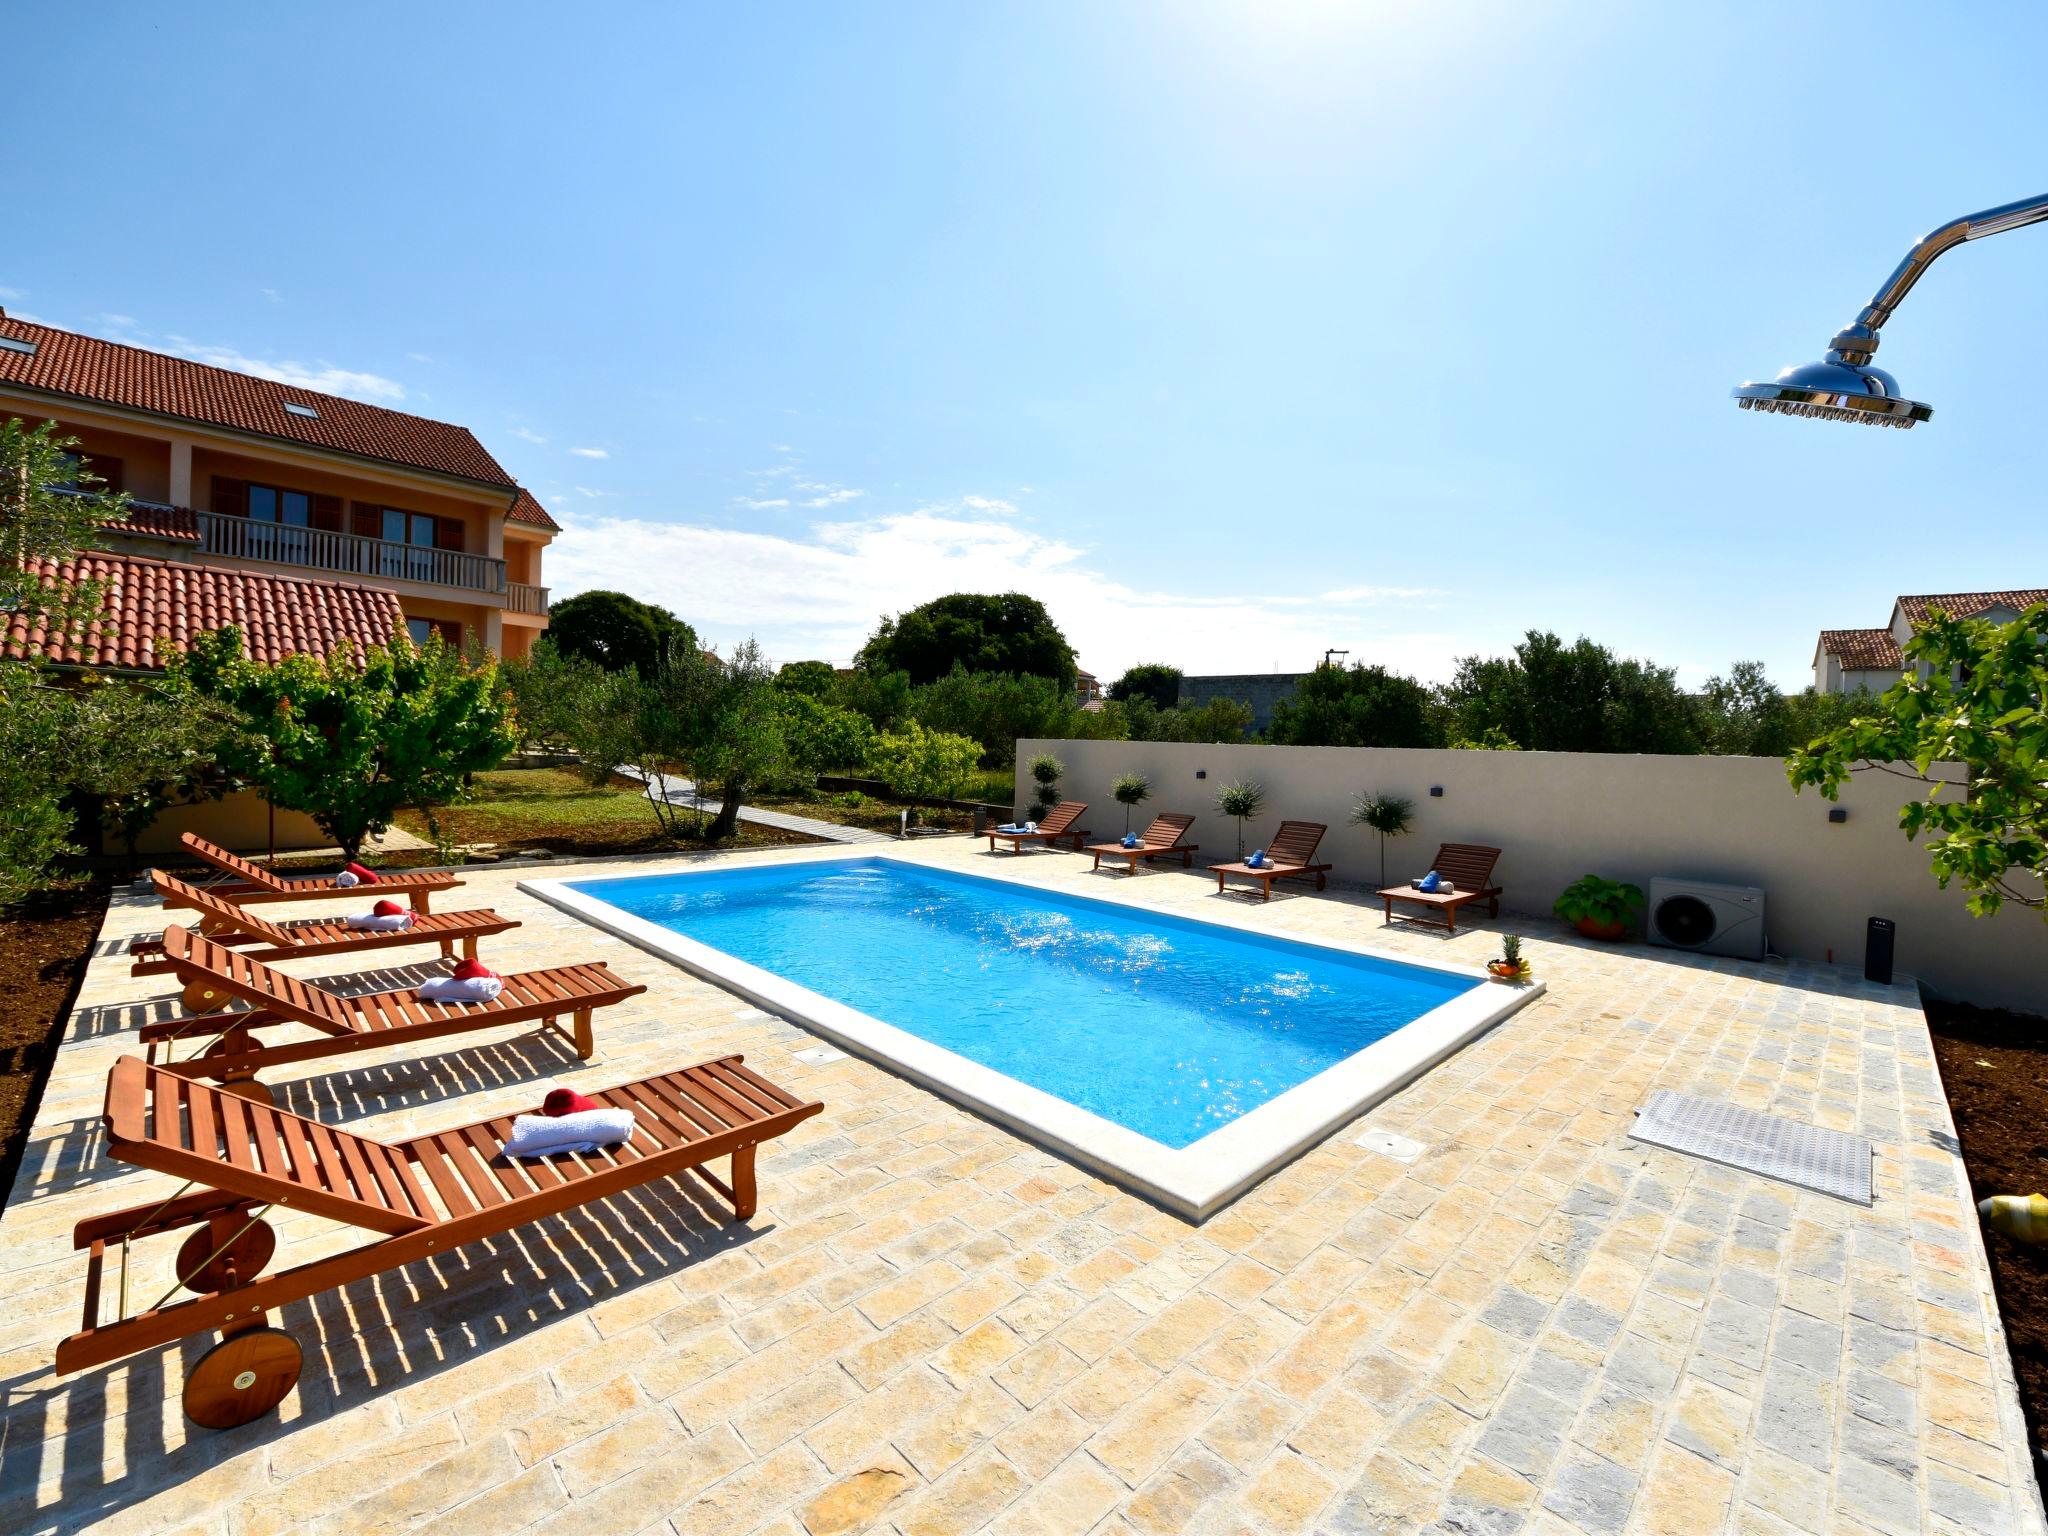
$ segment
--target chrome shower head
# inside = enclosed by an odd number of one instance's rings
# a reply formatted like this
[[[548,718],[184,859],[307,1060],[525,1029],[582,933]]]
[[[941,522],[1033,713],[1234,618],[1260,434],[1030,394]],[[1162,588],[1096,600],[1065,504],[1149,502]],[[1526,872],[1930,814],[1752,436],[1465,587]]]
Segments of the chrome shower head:
[[[1783,370],[1772,383],[1746,382],[1731,393],[1741,409],[1906,429],[1931,418],[1932,407],[1900,396],[1896,382],[1885,370],[1848,364],[1839,352],[1830,351],[1826,360]]]
[[[2048,196],[2039,196],[1977,213],[1941,226],[1916,244],[1853,323],[1834,337],[1823,361],[1783,370],[1771,383],[1746,382],[1730,393],[1742,409],[1907,429],[1932,417],[1931,406],[1902,397],[1893,376],[1870,365],[1879,345],[1879,330],[1933,260],[1959,243],[2048,220]]]

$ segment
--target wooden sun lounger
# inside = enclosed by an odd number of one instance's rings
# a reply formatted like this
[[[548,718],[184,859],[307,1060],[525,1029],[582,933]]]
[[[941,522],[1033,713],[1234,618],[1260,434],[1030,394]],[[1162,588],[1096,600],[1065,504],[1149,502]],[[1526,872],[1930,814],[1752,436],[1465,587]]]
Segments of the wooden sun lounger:
[[[458,942],[465,957],[475,957],[478,938],[498,934],[521,925],[487,910],[435,914],[415,913],[409,927],[393,930],[352,928],[342,919],[301,919],[275,922],[154,868],[148,872],[151,883],[167,905],[200,911],[199,934],[224,947],[236,947],[249,958],[265,961],[348,953],[435,943],[444,957],[453,958]],[[130,951],[137,957],[131,973],[138,976],[164,973],[174,968],[162,955],[162,939],[136,941]]]
[[[503,976],[501,995],[488,1002],[425,1002],[413,986],[345,996],[283,974],[258,960],[174,925],[163,933],[163,959],[187,987],[208,985],[223,997],[253,1004],[248,1010],[209,1013],[144,1026],[138,1035],[148,1048],[150,1065],[183,1077],[212,1079],[229,1085],[234,1091],[267,1098],[269,1093],[253,1077],[265,1067],[343,1053],[430,1040],[508,1024],[536,1021],[571,1042],[582,1060],[594,1055],[593,1011],[645,992],[645,986],[623,981],[600,962]],[[277,1044],[259,1043],[254,1031],[290,1024],[312,1029],[318,1037]],[[181,1060],[169,1059],[179,1040],[212,1039],[204,1053]],[[556,1021],[562,1014],[572,1015],[572,1028],[564,1029]]]
[[[1160,813],[1141,834],[1137,848],[1125,848],[1120,842],[1088,846],[1085,850],[1095,855],[1093,868],[1098,870],[1105,856],[1125,858],[1129,865],[1127,873],[1134,874],[1140,862],[1178,854],[1185,868],[1191,866],[1193,852],[1198,850],[1198,845],[1180,843],[1179,839],[1184,836],[1195,820],[1194,816],[1178,813]]]
[[[998,839],[1010,841],[1014,852],[1020,853],[1025,843],[1055,845],[1063,841],[1071,842],[1074,851],[1079,852],[1088,834],[1086,830],[1073,830],[1074,824],[1088,809],[1087,803],[1067,801],[1059,803],[1039,821],[1037,832],[1009,832],[992,829],[987,830],[990,852],[995,853]]]
[[[459,887],[463,882],[447,872],[382,872],[374,884],[349,887],[336,886],[333,876],[281,877],[190,832],[181,835],[181,846],[230,877],[207,886],[209,892],[240,904],[314,899],[335,900],[366,893],[373,898],[406,895],[417,912],[429,912],[431,893]]]
[[[1498,917],[1501,888],[1490,882],[1502,850],[1484,845],[1442,844],[1430,867],[1453,885],[1452,891],[1427,894],[1407,885],[1393,886],[1380,890],[1386,922],[1393,921],[1392,905],[1398,901],[1443,913],[1442,926],[1454,935],[1458,909],[1464,905],[1486,899],[1490,915]],[[1409,920],[1434,925],[1431,919],[1412,916]]]
[[[56,1347],[56,1370],[72,1373],[218,1330],[223,1337],[185,1374],[184,1410],[199,1425],[220,1430],[249,1422],[274,1408],[295,1386],[303,1356],[297,1340],[269,1321],[280,1308],[690,1169],[719,1192],[743,1222],[756,1211],[755,1150],[823,1109],[762,1079],[736,1054],[591,1095],[604,1105],[633,1111],[637,1128],[628,1141],[590,1153],[513,1160],[501,1151],[513,1125],[509,1115],[399,1141],[379,1141],[250,1101],[124,1056],[109,1075],[104,1117],[111,1157],[186,1182],[173,1197],[79,1222],[73,1245],[88,1252],[82,1328]],[[262,1216],[275,1206],[362,1230],[365,1243],[265,1276],[278,1237]],[[131,1242],[189,1228],[170,1292],[130,1312],[126,1263]],[[103,1323],[103,1271],[110,1254],[119,1260],[117,1317]],[[731,1157],[729,1185],[704,1165]]]
[[[1326,824],[1301,821],[1283,821],[1267,846],[1265,864],[1256,868],[1242,862],[1214,865],[1211,870],[1216,874],[1219,894],[1225,889],[1225,876],[1236,875],[1259,880],[1262,884],[1262,899],[1270,901],[1273,881],[1277,879],[1313,879],[1318,890],[1325,889],[1331,864],[1313,862],[1318,847],[1327,830]]]

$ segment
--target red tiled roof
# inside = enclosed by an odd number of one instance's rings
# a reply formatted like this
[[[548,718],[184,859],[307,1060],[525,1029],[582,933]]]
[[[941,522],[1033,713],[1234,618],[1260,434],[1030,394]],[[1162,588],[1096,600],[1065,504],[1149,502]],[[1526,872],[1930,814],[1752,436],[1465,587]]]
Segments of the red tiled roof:
[[[1888,630],[1880,629],[1822,630],[1820,637],[1820,650],[1837,657],[1844,668],[1850,670],[1903,669],[1904,661],[1901,649]]]
[[[507,516],[509,521],[540,527],[552,531],[559,531],[559,525],[533,495],[521,487],[517,499]]]
[[[1907,596],[1900,596],[1897,600],[1915,631],[1927,622],[1933,609],[1938,608],[1954,618],[1972,618],[1990,608],[2003,607],[2019,610],[2048,600],[2048,589],[2016,590]]]
[[[387,643],[405,621],[395,595],[346,582],[292,578],[97,551],[71,562],[33,561],[27,569],[46,584],[68,587],[82,576],[104,583],[102,612],[77,646],[61,642],[51,646],[44,624],[17,613],[7,618],[3,652],[11,658],[37,654],[56,664],[128,669],[158,668],[154,642],[161,637],[182,653],[194,635],[232,624],[240,626],[248,653],[267,663],[296,652],[324,656],[345,641],[364,646]]]
[[[196,544],[199,540],[197,515],[194,509],[133,500],[129,505],[127,519],[103,521],[99,527],[111,533],[136,537],[154,538]]]
[[[0,381],[90,401],[130,408],[506,487],[515,482],[466,428],[5,316],[0,311],[0,335],[36,344],[34,356],[0,347]],[[318,416],[302,416],[284,410],[287,401],[314,406]]]

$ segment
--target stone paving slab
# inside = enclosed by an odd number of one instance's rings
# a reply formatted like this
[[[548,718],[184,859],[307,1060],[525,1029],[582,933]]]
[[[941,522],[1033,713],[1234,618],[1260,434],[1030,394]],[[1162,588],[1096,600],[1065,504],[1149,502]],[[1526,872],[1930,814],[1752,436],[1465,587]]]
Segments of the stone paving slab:
[[[1526,947],[1549,994],[1195,1228],[854,1057],[805,1061],[817,1039],[518,892],[519,870],[479,869],[459,896],[524,920],[486,951],[503,968],[599,957],[652,990],[598,1021],[599,1059],[583,1065],[555,1037],[508,1029],[433,1058],[396,1051],[280,1071],[282,1105],[384,1136],[531,1106],[547,1085],[619,1082],[727,1051],[828,1109],[762,1156],[760,1215],[735,1228],[694,1179],[653,1187],[286,1309],[274,1319],[306,1344],[307,1371],[276,1418],[220,1435],[191,1429],[177,1400],[200,1341],[58,1380],[50,1350],[78,1322],[83,1266],[67,1235],[80,1217],[168,1194],[169,1181],[106,1160],[97,1123],[106,1072],[141,1021],[175,1011],[162,979],[131,980],[122,949],[163,922],[155,903],[123,895],[111,910],[0,1230],[0,1531],[609,1533],[1300,1532],[2039,1532],[2043,1528],[2007,1356],[1927,1034],[1909,987],[1875,988],[1844,971],[1588,946],[1543,924]],[[1495,952],[1490,925],[1451,938],[1395,927],[1349,892],[1218,898],[1200,871],[1096,876],[1070,855],[994,858],[955,838],[905,855],[1041,885],[1475,964]],[[1868,1211],[1627,1140],[1631,1110],[1662,1086],[1867,1135],[1877,1144],[1877,1201]],[[278,1221],[287,1263],[355,1241],[314,1217]],[[159,1294],[172,1253],[161,1239],[135,1247],[135,1295]],[[1358,1143],[1369,1129],[1419,1144],[1407,1162]]]

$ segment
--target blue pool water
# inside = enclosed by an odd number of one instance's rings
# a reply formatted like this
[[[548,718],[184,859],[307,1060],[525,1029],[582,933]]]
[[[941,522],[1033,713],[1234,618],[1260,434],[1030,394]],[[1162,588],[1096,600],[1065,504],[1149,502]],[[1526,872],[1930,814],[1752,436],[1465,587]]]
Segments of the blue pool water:
[[[975,877],[865,859],[702,874],[660,875],[577,882],[571,888],[768,971],[1165,1144],[1180,1149],[1476,985],[1456,976]]]

